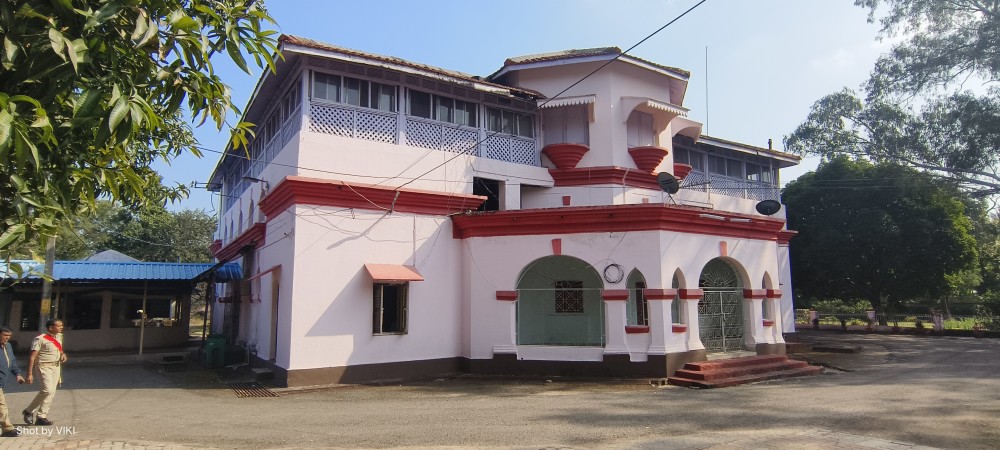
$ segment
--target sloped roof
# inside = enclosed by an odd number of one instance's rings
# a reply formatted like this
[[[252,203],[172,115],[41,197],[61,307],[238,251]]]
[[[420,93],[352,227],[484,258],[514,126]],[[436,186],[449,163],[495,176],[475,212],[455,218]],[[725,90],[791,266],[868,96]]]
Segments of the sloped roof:
[[[597,48],[564,50],[560,51],[512,57],[505,60],[503,67],[487,78],[491,79],[520,65],[536,64],[583,58],[607,56],[613,57],[620,55],[619,59],[644,64],[663,71],[668,72],[685,80],[690,77],[690,72],[683,69],[662,65],[627,54],[623,54],[619,47],[599,47]]]
[[[83,259],[83,261],[102,262],[141,262],[139,260],[130,256],[114,250],[106,250],[101,252],[100,252]]]
[[[318,41],[312,39],[291,35],[283,35],[279,38],[279,42],[320,50],[332,52],[355,57],[409,68],[428,73],[450,78],[454,81],[478,84],[506,91],[513,95],[518,95],[524,97],[539,98],[543,97],[540,93],[531,90],[509,86],[491,82],[480,77],[457,71],[409,61],[400,58],[369,53]]]
[[[54,261],[53,266],[53,279],[61,281],[139,281],[144,280],[171,281],[193,280],[217,265],[212,263],[173,263],[151,262],[112,262],[90,261]],[[242,272],[238,263],[227,263],[216,269],[216,281],[225,281],[242,278]],[[39,274],[44,271],[44,263],[31,260],[11,261],[19,264],[25,269],[30,269],[32,273],[26,277],[29,279],[40,279]],[[0,278],[13,278],[14,274],[7,275],[7,265],[0,262]]]

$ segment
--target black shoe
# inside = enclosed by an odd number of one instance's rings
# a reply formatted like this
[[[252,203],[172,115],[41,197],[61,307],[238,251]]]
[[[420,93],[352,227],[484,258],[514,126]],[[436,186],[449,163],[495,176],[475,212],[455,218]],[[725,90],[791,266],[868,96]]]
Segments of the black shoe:
[[[22,412],[24,420],[27,425],[33,425],[35,421],[34,414],[25,410]]]
[[[53,425],[53,422],[43,417],[37,417],[35,421],[34,425],[43,426],[48,426]]]
[[[4,431],[0,433],[0,437],[17,437],[21,435],[21,431],[17,429],[11,429],[13,430]]]

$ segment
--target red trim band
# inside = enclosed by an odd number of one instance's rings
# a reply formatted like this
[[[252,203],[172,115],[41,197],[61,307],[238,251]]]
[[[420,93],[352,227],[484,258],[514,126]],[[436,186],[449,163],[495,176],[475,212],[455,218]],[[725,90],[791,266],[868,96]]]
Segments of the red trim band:
[[[369,210],[387,210],[433,215],[447,215],[477,209],[487,198],[482,196],[463,194],[457,194],[401,188],[397,190],[391,187],[355,184],[337,180],[327,180],[296,176],[288,176],[259,202],[260,210],[270,218],[294,205],[304,204],[322,206],[348,207]]]
[[[766,290],[760,289],[743,289],[743,295],[745,299],[762,299],[766,297]]]
[[[625,329],[626,334],[638,334],[649,333],[649,326],[626,326]]]
[[[766,298],[773,299],[778,299],[782,297],[782,291],[780,290],[775,290],[769,289],[767,290],[766,291]]]
[[[775,241],[779,231],[784,227],[785,221],[758,216],[748,216],[708,209],[658,203],[638,204],[497,211],[453,216],[453,236],[459,238],[534,235],[562,235],[578,233],[592,233],[638,231],[671,231],[685,233]],[[714,217],[752,219],[748,222],[714,219],[701,217],[710,211]]]
[[[677,294],[677,290],[673,289],[643,289],[643,295],[646,300],[672,300]]]
[[[629,291],[624,289],[619,289],[615,290],[609,289],[602,289],[601,294],[603,300],[608,301],[617,301],[628,300],[629,296]]]
[[[259,245],[264,243],[266,228],[266,224],[262,223],[256,223],[234,239],[227,245],[219,249],[214,255],[218,261],[230,261],[236,257],[244,247],[249,246],[255,248]]]
[[[677,291],[681,299],[688,300],[699,300],[704,296],[704,291],[700,289],[682,289]]]
[[[679,333],[686,332],[688,328],[686,324],[672,324],[672,332],[677,333]]]
[[[518,295],[519,297],[518,291],[496,291],[496,300],[505,301],[514,301],[518,300]]]
[[[773,326],[774,325],[774,321],[773,320],[765,319],[762,322],[765,327]]]
[[[550,169],[549,172],[556,187],[601,185],[608,184],[645,188],[659,191],[660,187],[655,176],[648,172],[644,172],[640,169],[635,169],[610,166],[612,167],[592,167],[565,169]]]

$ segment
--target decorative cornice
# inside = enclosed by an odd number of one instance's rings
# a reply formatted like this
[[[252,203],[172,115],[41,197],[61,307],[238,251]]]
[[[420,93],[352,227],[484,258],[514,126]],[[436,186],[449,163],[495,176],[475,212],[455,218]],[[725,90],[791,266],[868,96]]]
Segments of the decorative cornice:
[[[744,289],[743,292],[744,299],[762,299],[766,297],[766,290],[760,289]]]
[[[625,168],[612,166],[613,167],[590,167],[567,169],[550,169],[549,173],[557,187],[573,186],[584,186],[609,184],[652,189],[659,191],[660,188],[655,175],[638,169]]]
[[[349,183],[337,180],[318,179],[298,176],[288,176],[260,201],[259,205],[262,211],[270,218],[293,205],[305,204],[319,206],[347,207],[360,209],[394,211],[433,215],[447,215],[476,209],[485,201],[486,197],[474,195],[457,194],[401,188],[397,190],[390,187]]]
[[[648,173],[654,173],[655,170],[669,153],[668,149],[656,146],[643,146],[639,147],[634,147],[627,149],[637,167],[641,170]]]
[[[677,294],[677,290],[673,289],[643,289],[643,295],[646,300],[671,300],[675,298]]]
[[[229,261],[235,258],[240,253],[243,248],[248,246],[255,247],[264,243],[266,224],[262,223],[256,223],[240,235],[235,238],[227,245],[218,249],[214,254],[215,258],[220,261]]]
[[[496,293],[496,300],[503,301],[514,301],[518,300],[518,295],[519,297],[518,291],[514,290],[515,291],[501,291],[497,290]]]
[[[453,216],[453,233],[455,238],[531,235],[561,235],[581,233],[640,231],[671,231],[685,233],[775,241],[785,221],[759,216],[747,216],[714,210],[656,203],[640,204],[497,211]],[[713,218],[701,217],[710,211]],[[733,218],[741,219],[737,221],[727,220]]]
[[[700,289],[681,289],[677,291],[681,299],[688,300],[699,300],[704,296],[704,291]]]
[[[629,291],[625,289],[602,289],[601,294],[603,300],[608,301],[617,301],[628,300],[629,296]]]
[[[782,291],[780,290],[779,290],[770,289],[766,290],[766,298],[773,299],[780,299],[782,296]]]
[[[781,230],[778,234],[778,244],[782,244],[786,245],[789,244],[791,239],[799,233],[793,230]]]

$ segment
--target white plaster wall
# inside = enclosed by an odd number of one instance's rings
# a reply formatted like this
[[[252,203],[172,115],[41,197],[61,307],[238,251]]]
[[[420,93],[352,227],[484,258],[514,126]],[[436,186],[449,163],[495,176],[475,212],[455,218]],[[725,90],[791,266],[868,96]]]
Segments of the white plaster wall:
[[[287,369],[299,369],[455,357],[461,354],[462,313],[461,302],[462,285],[460,279],[462,268],[458,241],[451,238],[451,223],[447,217],[366,211],[326,207],[297,206],[295,222],[295,269],[290,275],[294,286],[289,345],[292,350]],[[403,264],[415,266],[426,280],[409,283],[408,334],[372,336],[372,280],[364,268],[364,263]]]
[[[745,287],[759,289],[764,272],[777,273],[777,250],[775,242],[688,234],[672,232],[641,232],[472,238],[464,240],[464,257],[472,268],[468,273],[469,279],[471,330],[470,357],[476,359],[492,359],[495,350],[509,350],[515,343],[510,328],[515,326],[511,318],[513,309],[512,302],[496,300],[496,290],[516,290],[518,276],[527,265],[539,258],[552,255],[552,239],[562,239],[562,254],[588,261],[600,274],[609,263],[619,263],[627,274],[634,268],[641,271],[650,289],[669,289],[674,272],[679,268],[685,276],[681,288],[696,288],[700,273],[707,261],[720,256],[720,242],[727,242],[728,258],[742,267]],[[663,328],[663,346],[669,351],[686,351],[697,347],[697,328],[690,323],[686,333],[675,333]],[[635,361],[643,351],[654,352],[646,338],[634,335],[625,337],[622,343]],[[624,277],[621,282],[614,284],[605,282],[604,289],[626,289]],[[625,326],[624,316],[620,315],[621,323],[607,325],[613,334]],[[668,311],[664,316],[669,316],[669,302],[663,301],[663,305]],[[565,358],[573,358],[567,352]]]

